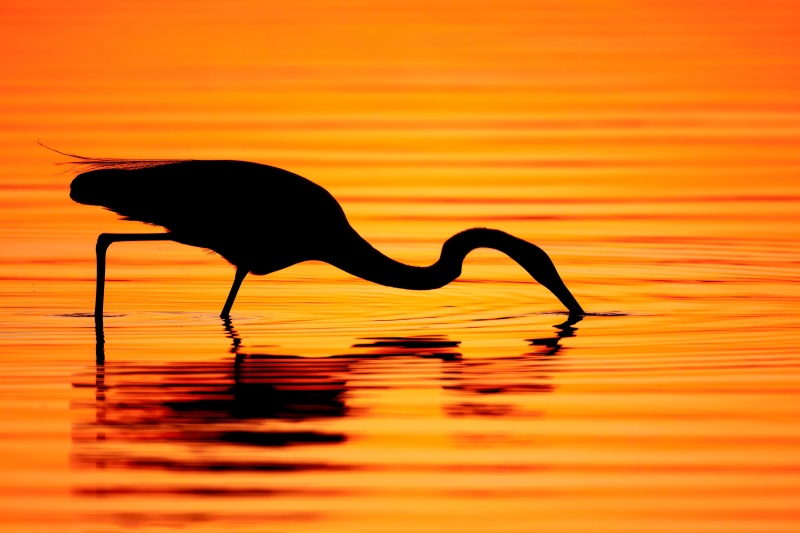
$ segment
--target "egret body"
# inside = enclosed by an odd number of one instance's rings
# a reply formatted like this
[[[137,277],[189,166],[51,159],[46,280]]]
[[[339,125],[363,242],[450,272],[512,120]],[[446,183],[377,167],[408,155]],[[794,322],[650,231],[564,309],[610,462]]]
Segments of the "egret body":
[[[381,285],[412,290],[431,290],[447,285],[460,275],[463,261],[468,253],[478,247],[500,250],[518,263],[537,281],[551,291],[572,314],[583,314],[583,310],[563,282],[548,255],[537,246],[498,230],[482,228],[469,229],[453,236],[444,243],[439,259],[430,266],[410,266],[391,259],[373,247],[351,227],[340,205],[327,190],[303,177],[275,167],[248,162],[191,160],[187,161],[151,162],[104,160],[86,160],[92,170],[80,174],[71,182],[71,198],[78,203],[101,206],[131,220],[165,228],[168,233],[120,234],[101,234],[97,242],[98,268],[95,320],[102,321],[106,250],[113,241],[169,240],[214,251],[237,267],[234,283],[221,315],[228,317],[240,285],[247,274],[265,275],[308,260],[323,261],[353,275]]]

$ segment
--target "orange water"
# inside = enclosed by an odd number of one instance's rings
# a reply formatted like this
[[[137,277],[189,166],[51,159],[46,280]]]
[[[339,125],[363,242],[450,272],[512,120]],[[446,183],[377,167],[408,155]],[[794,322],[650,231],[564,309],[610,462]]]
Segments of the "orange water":
[[[135,2],[3,3],[0,20],[0,364],[0,523],[3,531],[371,531],[681,531],[797,531],[800,527],[800,359],[798,355],[800,236],[800,131],[798,11],[792,3],[670,2],[496,2],[327,3],[179,2],[159,6]],[[149,231],[110,213],[70,202],[62,157],[36,146],[36,138],[59,149],[95,156],[245,159],[281,166],[321,183],[339,199],[354,227],[386,255],[417,265],[433,263],[445,238],[470,226],[498,227],[548,250],[580,304],[599,315],[568,323],[556,299],[499,252],[471,253],[459,281],[439,291],[416,293],[370,285],[322,264],[308,263],[244,283],[229,325],[217,318],[234,272],[221,258],[172,243],[115,243],[109,252],[104,364],[95,364],[94,241],[101,231]]]

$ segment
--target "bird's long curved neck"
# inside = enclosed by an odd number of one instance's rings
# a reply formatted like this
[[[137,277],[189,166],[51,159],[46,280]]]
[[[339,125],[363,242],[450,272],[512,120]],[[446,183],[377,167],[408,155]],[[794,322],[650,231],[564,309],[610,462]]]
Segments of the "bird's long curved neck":
[[[535,245],[498,230],[475,228],[456,234],[444,243],[439,260],[427,267],[420,267],[403,264],[388,257],[373,247],[354,231],[345,245],[332,252],[323,260],[351,274],[381,285],[413,290],[427,290],[439,288],[450,283],[460,275],[463,261],[469,252],[478,248],[490,248],[503,252],[517,262],[537,281],[547,288],[573,313],[583,313],[583,309],[565,286],[548,255]]]

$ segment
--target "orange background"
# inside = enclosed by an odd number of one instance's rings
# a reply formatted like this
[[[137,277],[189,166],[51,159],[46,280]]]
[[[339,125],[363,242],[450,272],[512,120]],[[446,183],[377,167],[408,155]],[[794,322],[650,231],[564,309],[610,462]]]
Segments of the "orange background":
[[[800,226],[800,5],[791,1],[407,1],[403,2],[103,1],[38,2],[6,0],[0,4],[0,519],[9,530],[30,531],[194,527],[211,530],[371,531],[796,531],[800,458],[797,290]],[[305,264],[245,282],[233,312],[245,352],[322,357],[346,353],[354,361],[330,378],[345,383],[349,416],[323,422],[210,420],[207,424],[337,431],[348,437],[341,445],[256,450],[199,442],[181,448],[168,439],[184,419],[167,417],[139,442],[135,415],[181,395],[166,386],[182,368],[195,385],[229,386],[230,341],[216,318],[230,286],[233,269],[218,257],[171,243],[115,244],[109,255],[105,367],[94,366],[94,245],[98,232],[138,232],[144,227],[69,200],[67,159],[36,145],[37,139],[56,149],[94,157],[242,159],[284,167],[329,188],[359,232],[388,256],[417,265],[433,263],[445,238],[472,225],[498,227],[544,247],[585,309],[626,315],[585,318],[556,355],[529,341],[552,337],[558,303],[506,257],[485,249],[470,255],[461,280],[441,290],[418,294],[369,285],[319,263]],[[169,458],[175,465],[207,455],[220,459],[305,460],[347,468],[295,473],[194,473],[114,468],[125,455]],[[460,341],[457,371],[434,357],[372,359],[356,346],[366,338],[433,335]],[[288,490],[268,497],[214,497],[179,490],[245,486]],[[129,490],[120,497],[96,497],[107,487]]]
[[[514,186],[528,185],[534,175],[566,177],[570,186],[588,182],[615,194],[629,194],[646,180],[648,191],[684,188],[707,191],[790,188],[791,146],[795,144],[798,82],[798,11],[792,2],[606,2],[508,2],[486,2],[225,2],[105,2],[35,3],[6,1],[2,7],[2,183],[47,182],[43,165],[59,158],[35,145],[36,138],[59,149],[101,156],[230,158],[251,159],[291,167],[333,187],[355,183],[386,186],[480,184],[491,178]],[[384,175],[374,170],[400,167],[404,175]]]
[[[735,204],[736,198],[792,200],[797,194],[799,49],[798,12],[793,2],[507,2],[168,2],[100,2],[38,3],[6,1],[1,7],[0,168],[2,245],[0,258],[9,277],[35,259],[86,260],[81,277],[92,275],[89,243],[99,231],[138,231],[111,214],[71,203],[66,194],[71,175],[51,165],[66,159],[37,146],[37,139],[59,150],[97,157],[243,159],[284,167],[326,186],[342,203],[355,227],[383,250],[405,261],[432,262],[443,239],[469,225],[496,225],[546,245],[598,233],[596,222],[606,220],[614,234],[627,234],[631,222],[657,216],[653,224],[638,225],[645,235],[699,234],[762,237],[793,230],[783,224],[757,226],[738,216],[744,208],[754,216],[782,219],[793,205]],[[544,217],[581,215],[580,221],[516,225],[519,215]],[[431,247],[413,253],[393,241],[428,239]],[[546,200],[587,200],[593,206],[573,208]],[[66,218],[77,224],[59,235],[53,224]],[[653,207],[652,201],[680,199],[685,204]],[[463,200],[494,198],[478,207]],[[540,204],[514,207],[511,198]],[[420,203],[420,199],[445,201],[446,206]],[[385,205],[405,199],[412,204]]]

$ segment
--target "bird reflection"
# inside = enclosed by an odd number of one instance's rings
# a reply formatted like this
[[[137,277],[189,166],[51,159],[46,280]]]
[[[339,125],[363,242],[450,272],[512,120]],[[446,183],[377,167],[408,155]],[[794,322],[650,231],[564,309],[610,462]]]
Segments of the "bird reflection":
[[[459,366],[451,366],[448,370],[444,388],[457,393],[455,401],[444,406],[447,415],[459,417],[470,416],[475,417],[518,416],[530,416],[531,412],[521,412],[514,401],[505,401],[512,395],[546,393],[554,391],[551,380],[557,369],[555,356],[563,349],[561,342],[563,338],[575,336],[577,329],[574,325],[582,320],[583,316],[571,315],[565,322],[555,325],[556,336],[527,339],[533,349],[518,356],[474,359],[465,360]]]
[[[580,315],[571,315],[565,322],[553,326],[557,332],[555,337],[550,337],[526,339],[532,346],[541,346],[545,348],[542,354],[550,356],[555,355],[564,347],[561,344],[561,339],[570,337],[574,337],[578,328],[573,327],[584,318]]]
[[[222,321],[226,336],[231,340],[230,357],[220,361],[156,364],[105,363],[102,353],[102,331],[98,332],[98,360],[94,372],[94,382],[78,381],[74,386],[95,388],[95,421],[74,426],[74,440],[79,447],[73,457],[76,466],[193,471],[291,471],[350,468],[327,460],[310,461],[276,460],[267,450],[303,446],[316,447],[344,444],[349,436],[330,422],[347,417],[369,416],[368,407],[347,405],[349,400],[363,391],[404,386],[388,379],[394,373],[437,372],[440,385],[447,393],[442,409],[445,416],[511,416],[519,413],[511,395],[552,392],[553,361],[563,349],[561,339],[574,336],[582,316],[573,316],[555,327],[555,335],[529,339],[530,351],[513,357],[483,358],[462,358],[459,341],[439,336],[361,338],[346,353],[319,358],[252,353],[245,353],[243,341],[230,319]],[[159,449],[163,452],[153,455],[153,444],[180,446]]]

